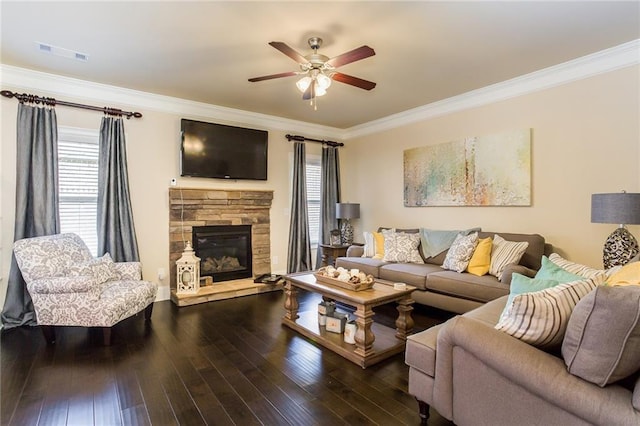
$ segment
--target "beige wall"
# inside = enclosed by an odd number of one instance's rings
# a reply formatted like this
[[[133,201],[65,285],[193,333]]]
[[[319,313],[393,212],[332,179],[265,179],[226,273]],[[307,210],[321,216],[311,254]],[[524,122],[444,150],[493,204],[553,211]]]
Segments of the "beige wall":
[[[347,150],[353,161],[343,168],[344,193],[351,201],[361,203],[361,219],[355,222],[358,232],[384,226],[453,229],[479,226],[488,231],[539,233],[561,253],[574,260],[601,267],[601,252],[604,241],[616,225],[590,224],[590,197],[592,193],[621,191],[640,192],[640,106],[639,67],[635,66],[520,97],[432,119],[349,141]],[[468,136],[489,135],[506,130],[532,128],[532,207],[403,207],[403,149],[448,142]],[[631,226],[630,231],[640,239],[640,226]]]
[[[292,144],[285,139],[286,132],[269,130],[268,181],[227,181],[223,180],[179,177],[179,141],[180,119],[184,117],[207,121],[225,123],[213,117],[188,116],[158,112],[138,108],[134,105],[126,108],[142,112],[143,119],[125,120],[130,187],[139,249],[145,279],[158,282],[161,287],[159,294],[168,296],[169,277],[158,281],[158,269],[162,267],[167,275],[169,271],[168,190],[171,178],[178,178],[178,184],[187,187],[274,190],[274,197],[271,212],[271,247],[273,272],[285,273],[286,264],[290,201],[290,176]],[[13,236],[15,197],[16,116],[18,102],[12,99],[1,98],[1,138],[0,161],[1,189],[1,259],[0,306],[4,302]],[[100,113],[71,108],[57,107],[56,112],[59,126],[99,129],[101,117]],[[101,105],[101,100],[87,101],[65,97],[64,100]],[[51,96],[45,92],[37,91],[38,95]],[[319,146],[314,145],[309,151],[317,150]],[[305,134],[310,137],[322,137],[317,135]],[[16,90],[8,86],[2,89]],[[243,126],[242,123],[226,123]]]
[[[343,200],[361,203],[361,219],[353,222],[358,232],[383,225],[451,229],[475,226],[491,231],[540,233],[563,254],[574,260],[597,266],[601,264],[601,248],[606,237],[616,226],[590,223],[590,194],[598,192],[613,192],[624,189],[630,192],[640,192],[639,67],[635,66],[509,100],[432,119],[348,141],[340,153]],[[130,179],[134,217],[145,278],[156,281],[159,267],[169,272],[168,211],[168,190],[170,179],[177,176],[179,185],[202,188],[266,189],[275,191],[271,214],[271,240],[272,266],[274,272],[285,272],[289,221],[292,144],[286,141],[284,131],[269,129],[269,174],[267,182],[238,182],[178,177],[179,133],[180,117],[225,123],[215,117],[190,116],[147,110],[134,105],[126,108],[144,113],[143,119],[125,121]],[[469,207],[407,208],[403,206],[402,154],[404,149],[456,140],[464,136],[485,135],[518,128],[532,128],[532,207]],[[15,197],[15,126],[17,101],[0,98],[0,160],[1,262],[0,303],[4,302],[13,236]],[[57,113],[59,126],[99,129],[101,115],[95,112],[59,107]],[[161,294],[168,292],[168,277],[160,282]],[[308,153],[319,153],[320,145],[308,144]],[[629,228],[640,239],[640,225]],[[66,97],[70,101],[89,102]],[[323,136],[304,133],[312,138]],[[89,103],[103,104],[99,99]],[[51,95],[38,90],[39,95]]]

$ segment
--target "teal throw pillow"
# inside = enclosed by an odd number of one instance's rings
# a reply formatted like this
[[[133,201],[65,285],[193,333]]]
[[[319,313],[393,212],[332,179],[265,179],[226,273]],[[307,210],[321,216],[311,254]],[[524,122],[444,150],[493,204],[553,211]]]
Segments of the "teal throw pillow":
[[[574,274],[562,268],[547,258],[548,257],[543,255],[540,270],[536,273],[535,278],[537,279],[550,280],[554,280],[560,283],[572,282],[573,281],[583,280],[584,279],[581,275]]]
[[[561,283],[560,281],[551,279],[531,278],[518,273],[513,273],[510,288],[510,293],[506,304],[501,316],[501,318],[507,315],[507,312],[511,306],[514,298],[518,295],[526,293],[530,293],[539,291],[554,287]]]

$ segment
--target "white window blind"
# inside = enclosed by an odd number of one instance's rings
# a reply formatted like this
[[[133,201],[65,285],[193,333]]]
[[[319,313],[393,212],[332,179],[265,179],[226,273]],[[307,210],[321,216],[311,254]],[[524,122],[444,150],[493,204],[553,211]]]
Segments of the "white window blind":
[[[62,233],[72,232],[78,234],[84,241],[94,256],[97,256],[97,205],[98,183],[98,142],[99,136],[97,131],[60,127],[58,131],[58,160],[60,228]]]
[[[320,223],[320,206],[321,184],[321,171],[320,158],[317,156],[307,156],[306,165],[307,204],[310,236],[310,242],[313,247],[319,243]]]

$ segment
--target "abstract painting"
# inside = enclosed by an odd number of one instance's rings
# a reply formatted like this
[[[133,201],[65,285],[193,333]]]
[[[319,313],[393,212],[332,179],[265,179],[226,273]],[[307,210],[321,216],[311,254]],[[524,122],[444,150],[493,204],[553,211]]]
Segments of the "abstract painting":
[[[433,206],[531,206],[531,129],[524,129],[485,136],[469,137],[462,140],[410,149],[404,151],[404,205],[408,207]]]

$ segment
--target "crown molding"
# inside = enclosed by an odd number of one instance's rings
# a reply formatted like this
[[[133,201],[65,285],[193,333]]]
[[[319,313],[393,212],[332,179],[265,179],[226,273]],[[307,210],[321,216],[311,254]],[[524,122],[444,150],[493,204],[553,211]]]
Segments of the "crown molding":
[[[47,92],[54,96],[67,97],[89,101],[96,101],[116,104],[123,108],[127,106],[137,109],[147,109],[165,113],[177,114],[192,117],[214,118],[228,122],[254,126],[260,128],[285,131],[306,133],[327,138],[340,138],[344,130],[331,127],[236,109],[140,91],[73,78],[1,64],[0,65],[0,81],[4,89],[23,90],[38,90]]]
[[[225,107],[129,89],[0,64],[0,83],[16,90],[40,90],[56,95],[110,103],[193,117],[215,118],[229,122],[269,129],[312,134],[319,137],[346,140],[384,131],[460,111],[485,105],[546,89],[630,66],[640,64],[640,38],[602,51],[489,86],[349,128],[342,129]]]
[[[342,135],[342,139],[346,140],[371,134],[426,120],[456,112],[489,104],[543,90],[631,66],[640,64],[640,38],[632,41],[598,52],[502,82],[429,104],[346,129]]]

